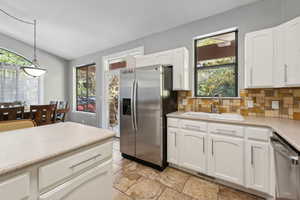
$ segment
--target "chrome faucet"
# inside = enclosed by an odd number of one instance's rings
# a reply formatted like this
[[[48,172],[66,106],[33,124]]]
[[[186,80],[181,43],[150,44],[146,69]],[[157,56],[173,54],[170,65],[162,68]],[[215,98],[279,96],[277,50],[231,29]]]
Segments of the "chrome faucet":
[[[220,114],[221,113],[219,107],[221,104],[222,103],[221,98],[222,97],[221,94],[217,94],[213,97],[217,98],[218,101],[217,102],[213,102],[211,105],[211,113],[219,113]]]

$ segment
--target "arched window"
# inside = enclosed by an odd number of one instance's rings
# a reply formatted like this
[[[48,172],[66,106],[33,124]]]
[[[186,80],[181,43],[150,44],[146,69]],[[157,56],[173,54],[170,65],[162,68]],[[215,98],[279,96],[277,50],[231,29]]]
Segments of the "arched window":
[[[26,75],[21,68],[23,66],[30,66],[33,64],[29,60],[11,51],[4,49],[0,49],[0,103],[16,102],[20,102],[26,105],[30,105],[37,104],[41,103],[41,86],[40,88],[41,82],[40,78],[33,78]]]

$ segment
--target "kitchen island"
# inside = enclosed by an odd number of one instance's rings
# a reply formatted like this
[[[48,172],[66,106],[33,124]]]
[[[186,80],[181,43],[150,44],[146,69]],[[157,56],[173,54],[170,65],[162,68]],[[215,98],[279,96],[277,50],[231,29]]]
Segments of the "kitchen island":
[[[44,126],[0,133],[0,197],[9,200],[71,200],[87,199],[91,200],[102,199],[112,199],[112,174],[111,170],[112,152],[112,140],[114,133],[108,130],[92,127],[71,122]]]

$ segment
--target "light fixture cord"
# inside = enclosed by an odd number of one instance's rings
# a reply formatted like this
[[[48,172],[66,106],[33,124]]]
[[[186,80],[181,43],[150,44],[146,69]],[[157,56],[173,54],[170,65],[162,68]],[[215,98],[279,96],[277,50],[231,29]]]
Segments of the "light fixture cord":
[[[34,59],[33,57],[34,61],[37,61],[37,55],[36,50],[37,52],[36,43],[37,38],[36,35],[36,20],[34,20]]]
[[[27,21],[17,17],[10,14],[4,10],[0,8],[0,11],[7,15],[8,16],[14,19],[24,23],[27,24],[34,25],[34,22],[30,21]]]
[[[33,60],[36,61],[37,59],[37,55],[36,51],[37,52],[36,42],[37,38],[36,40],[37,35],[36,34],[36,27],[37,23],[35,19],[33,22],[31,21],[24,20],[20,18],[13,15],[12,15],[4,10],[0,8],[0,11],[6,15],[18,21],[26,24],[33,25],[34,27],[34,42],[33,40],[34,44],[34,55]]]

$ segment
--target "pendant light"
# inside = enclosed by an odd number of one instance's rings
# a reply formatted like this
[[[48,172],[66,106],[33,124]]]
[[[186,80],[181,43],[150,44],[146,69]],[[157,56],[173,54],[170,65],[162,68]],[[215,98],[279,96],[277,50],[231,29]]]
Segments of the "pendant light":
[[[22,66],[21,69],[28,75],[32,77],[39,77],[46,73],[47,72],[46,69],[41,68],[38,62],[37,57],[37,48],[36,46],[37,36],[36,32],[37,28],[37,21],[35,20],[32,22],[21,19],[12,15],[0,8],[0,12],[1,11],[8,16],[20,22],[27,24],[32,25],[34,29],[34,48],[32,64],[31,66]]]

